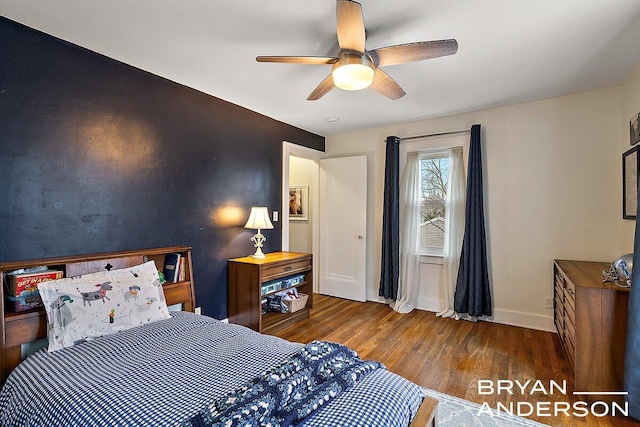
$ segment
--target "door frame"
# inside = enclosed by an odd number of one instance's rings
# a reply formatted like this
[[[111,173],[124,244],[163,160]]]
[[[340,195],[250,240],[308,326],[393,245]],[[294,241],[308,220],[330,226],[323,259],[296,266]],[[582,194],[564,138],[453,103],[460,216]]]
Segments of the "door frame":
[[[326,157],[326,153],[321,151],[310,148],[286,141],[283,141],[282,174],[282,204],[281,209],[282,251],[289,251],[289,191],[290,157],[293,156],[311,160],[317,163]],[[312,252],[314,264],[318,264],[319,243],[319,164],[318,167],[318,173],[314,175],[313,182],[313,186],[316,191],[310,192],[312,223]],[[313,284],[314,292],[317,292],[319,288],[319,268],[313,268]]]

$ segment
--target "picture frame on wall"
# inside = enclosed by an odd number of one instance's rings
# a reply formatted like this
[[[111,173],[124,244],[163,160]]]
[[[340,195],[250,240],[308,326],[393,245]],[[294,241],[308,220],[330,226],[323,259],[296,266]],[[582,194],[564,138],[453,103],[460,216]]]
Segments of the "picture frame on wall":
[[[630,145],[634,145],[640,142],[640,112],[638,114],[631,118],[629,123],[630,133]]]
[[[304,221],[308,220],[309,200],[309,186],[290,186],[289,191],[289,219],[296,221]]]
[[[639,154],[640,144],[622,154],[623,205],[623,219],[636,219],[638,190],[638,172],[640,169],[640,161]]]

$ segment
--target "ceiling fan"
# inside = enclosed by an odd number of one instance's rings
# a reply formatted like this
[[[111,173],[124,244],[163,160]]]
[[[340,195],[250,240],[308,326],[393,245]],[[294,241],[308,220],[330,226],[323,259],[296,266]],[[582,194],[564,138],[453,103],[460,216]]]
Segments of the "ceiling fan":
[[[340,51],[336,57],[302,56],[259,56],[255,59],[260,62],[286,63],[320,65],[328,64],[333,65],[331,74],[322,81],[309,96],[306,100],[317,100],[329,92],[334,86],[346,90],[359,90],[370,87],[393,100],[403,97],[406,93],[391,77],[378,67],[413,62],[455,54],[458,48],[457,40],[453,39],[417,42],[403,44],[384,47],[372,50],[366,50],[365,46],[366,34],[361,4],[351,0],[337,0],[336,18],[337,22],[337,35]]]

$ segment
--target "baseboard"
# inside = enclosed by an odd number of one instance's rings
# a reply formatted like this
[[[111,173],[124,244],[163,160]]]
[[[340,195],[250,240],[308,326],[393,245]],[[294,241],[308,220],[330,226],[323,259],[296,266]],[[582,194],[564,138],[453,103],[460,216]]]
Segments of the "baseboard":
[[[553,315],[547,316],[501,309],[494,309],[494,315],[490,318],[483,319],[491,322],[532,329],[537,330],[552,332],[556,331],[553,321]],[[437,313],[442,310],[443,304],[441,300],[430,298],[421,298],[417,304],[416,309]],[[372,295],[368,295],[368,301],[383,303],[387,303],[384,299],[378,296]]]
[[[556,332],[553,319],[553,316],[544,316],[530,313],[526,313],[499,309],[495,309],[493,318],[487,320],[498,323],[522,327],[532,329],[552,332]]]

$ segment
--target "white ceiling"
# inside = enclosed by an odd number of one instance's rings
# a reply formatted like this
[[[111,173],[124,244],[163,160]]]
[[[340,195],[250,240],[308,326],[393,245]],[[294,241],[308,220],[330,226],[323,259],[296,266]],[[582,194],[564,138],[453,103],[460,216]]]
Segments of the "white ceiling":
[[[625,79],[640,57],[640,0],[362,0],[369,49],[406,42],[455,38],[460,46],[456,55],[415,63],[389,66],[383,69],[408,92],[401,100],[392,101],[370,89],[358,92],[344,92],[336,88],[317,101],[306,101],[307,95],[330,73],[331,66],[257,63],[254,58],[259,55],[306,55],[335,56],[338,51],[335,29],[335,0],[329,0],[46,0],[0,0],[0,15],[84,47],[279,120],[324,136],[432,117],[547,98],[618,85]],[[328,123],[327,117],[340,118],[339,123]]]

